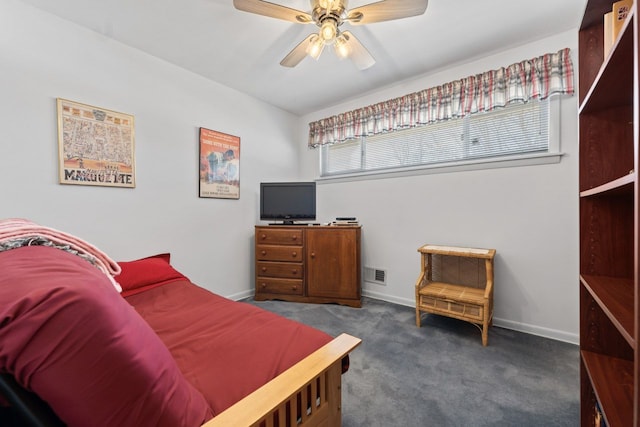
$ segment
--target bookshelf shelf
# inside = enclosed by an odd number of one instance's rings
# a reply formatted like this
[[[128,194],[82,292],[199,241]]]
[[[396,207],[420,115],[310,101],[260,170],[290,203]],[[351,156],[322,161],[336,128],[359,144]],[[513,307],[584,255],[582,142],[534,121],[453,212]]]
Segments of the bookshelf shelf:
[[[622,177],[588,190],[580,192],[580,197],[587,197],[605,195],[624,195],[633,196],[634,186],[636,176],[634,172]]]
[[[581,356],[590,380],[594,385],[597,392],[597,397],[609,426],[629,426],[633,424],[633,363],[626,360],[607,356],[587,351],[582,351]]]
[[[629,344],[630,346],[635,347],[634,320],[634,307],[633,303],[634,291],[634,280],[610,277],[583,275],[581,278],[581,282],[597,302],[614,325]]]

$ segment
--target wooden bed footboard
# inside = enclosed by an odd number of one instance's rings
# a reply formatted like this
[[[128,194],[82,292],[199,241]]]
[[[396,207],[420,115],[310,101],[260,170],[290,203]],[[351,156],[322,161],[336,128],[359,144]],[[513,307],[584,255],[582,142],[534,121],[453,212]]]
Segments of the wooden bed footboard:
[[[342,334],[246,397],[205,423],[202,427],[220,427],[224,426],[251,427],[293,427],[299,425],[336,427],[341,425],[341,389],[342,359],[361,343],[361,339],[346,334]]]

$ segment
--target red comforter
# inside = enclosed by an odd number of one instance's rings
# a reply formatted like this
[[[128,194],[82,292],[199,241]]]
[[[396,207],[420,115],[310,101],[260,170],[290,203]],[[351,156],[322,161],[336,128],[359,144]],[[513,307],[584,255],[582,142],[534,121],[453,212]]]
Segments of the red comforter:
[[[187,380],[201,392],[216,415],[290,367],[332,339],[328,334],[245,303],[232,301],[214,294],[191,283],[187,280],[179,280],[125,298],[152,327],[170,351]]]

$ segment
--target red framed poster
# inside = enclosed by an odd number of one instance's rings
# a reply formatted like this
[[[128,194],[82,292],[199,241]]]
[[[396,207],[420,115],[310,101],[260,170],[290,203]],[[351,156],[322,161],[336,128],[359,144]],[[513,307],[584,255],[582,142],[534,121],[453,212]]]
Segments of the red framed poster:
[[[239,199],[240,195],[240,138],[235,136],[201,127],[199,137],[200,166],[199,175],[199,198],[214,198]]]

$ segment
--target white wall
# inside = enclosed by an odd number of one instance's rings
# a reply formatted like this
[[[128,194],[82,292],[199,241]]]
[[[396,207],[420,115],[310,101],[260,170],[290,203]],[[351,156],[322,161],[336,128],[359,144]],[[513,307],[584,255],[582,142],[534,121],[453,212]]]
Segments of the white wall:
[[[578,343],[578,200],[577,96],[561,100],[561,150],[566,154],[558,164],[516,167],[342,182],[318,181],[318,221],[329,221],[336,216],[357,216],[363,226],[363,265],[387,269],[387,286],[364,283],[363,294],[410,306],[414,306],[414,285],[420,270],[418,247],[426,243],[435,244],[495,248],[497,252],[495,263],[495,325]],[[573,62],[577,67],[577,30],[575,30],[424,76],[303,117],[299,140],[306,140],[309,122],[499,67],[567,47],[572,48]],[[302,151],[301,173],[310,179],[318,176],[318,149]]]
[[[69,232],[90,241],[117,260],[127,260],[167,251],[171,252],[173,264],[195,282],[226,296],[237,297],[250,294],[253,281],[253,228],[258,218],[259,181],[275,180],[297,175],[297,117],[68,22],[13,0],[3,0],[0,5],[0,218],[22,217]],[[135,115],[136,171],[136,189],[58,185],[56,101],[58,97]],[[241,137],[241,195],[239,200],[198,199],[198,127],[204,127]]]

